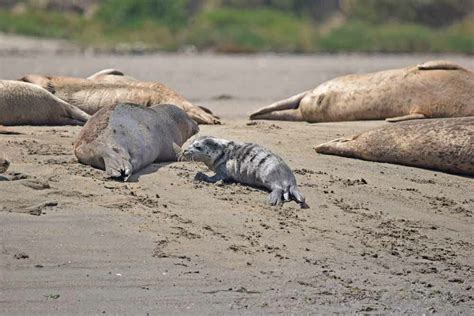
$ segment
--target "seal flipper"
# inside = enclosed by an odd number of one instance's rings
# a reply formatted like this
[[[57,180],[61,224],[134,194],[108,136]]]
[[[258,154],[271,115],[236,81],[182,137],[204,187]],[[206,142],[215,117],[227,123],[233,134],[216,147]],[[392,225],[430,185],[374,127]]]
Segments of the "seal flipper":
[[[118,154],[114,154],[103,158],[105,167],[105,178],[113,178],[122,181],[126,182],[133,172],[133,168],[129,160],[119,156]]]
[[[118,70],[114,69],[104,69],[100,71],[95,73],[88,77],[86,78],[89,80],[93,80],[100,76],[107,75],[124,76],[124,73]]]
[[[310,91],[306,91],[299,94],[295,95],[291,97],[274,103],[260,109],[250,115],[249,119],[253,120],[256,119],[267,119],[267,118],[262,118],[264,114],[269,114],[274,113],[278,111],[286,110],[297,109],[301,101],[306,95]],[[297,120],[302,120],[301,118]],[[273,118],[268,118],[269,119]]]
[[[429,61],[422,64],[417,65],[418,70],[466,70],[466,69],[453,62],[444,60],[436,60],[432,61]]]
[[[254,115],[250,118],[253,120],[272,120],[293,121],[303,121],[303,118],[299,109],[292,109],[288,110],[284,110],[267,113],[255,115]]]
[[[282,199],[284,191],[280,188],[276,188],[271,191],[267,198],[267,203],[272,206],[275,206],[283,204],[283,199]]]
[[[299,191],[296,185],[292,185],[291,187],[290,185],[289,191],[292,199],[294,199],[299,205],[300,203],[301,208],[308,208],[310,207],[306,204],[304,195]]]
[[[402,121],[419,119],[423,119],[427,118],[424,114],[418,113],[414,113],[410,114],[402,116],[390,118],[388,118],[384,119],[388,122],[398,122]]]

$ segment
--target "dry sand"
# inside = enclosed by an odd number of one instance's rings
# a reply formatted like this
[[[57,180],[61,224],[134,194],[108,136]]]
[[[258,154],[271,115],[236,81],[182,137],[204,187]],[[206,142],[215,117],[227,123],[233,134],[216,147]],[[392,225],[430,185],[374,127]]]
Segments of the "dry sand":
[[[79,164],[73,155],[72,145],[81,127],[15,127],[24,135],[0,135],[0,153],[8,156],[13,163],[4,177],[12,181],[0,181],[0,313],[5,314],[124,314],[189,313],[193,314],[348,313],[473,314],[473,243],[474,179],[420,169],[315,154],[313,146],[331,139],[385,124],[380,121],[314,124],[279,122],[261,122],[248,126],[245,114],[261,106],[304,90],[335,76],[404,66],[435,58],[452,59],[473,70],[474,58],[454,56],[260,56],[168,55],[139,56],[101,56],[97,57],[44,55],[27,57],[3,56],[0,60],[0,77],[10,79],[29,73],[85,76],[103,68],[115,67],[141,79],[162,81],[195,102],[212,108],[226,123],[221,126],[202,126],[200,133],[238,140],[258,142],[282,156],[294,171],[310,208],[301,210],[294,202],[280,208],[265,206],[266,192],[239,185],[213,185],[193,182],[194,174],[205,169],[203,165],[188,163],[153,164],[125,183],[103,180],[101,171]]]

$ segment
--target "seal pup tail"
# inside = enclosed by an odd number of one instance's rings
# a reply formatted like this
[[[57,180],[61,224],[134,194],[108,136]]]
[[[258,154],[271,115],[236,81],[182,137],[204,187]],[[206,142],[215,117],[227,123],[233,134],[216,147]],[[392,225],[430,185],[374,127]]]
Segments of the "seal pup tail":
[[[286,111],[286,115],[273,116],[269,114],[275,114],[279,111],[290,110],[294,110],[298,108],[300,102],[309,91],[306,91],[301,93],[280,101],[274,103],[262,108],[251,114],[249,118],[252,120],[261,119],[291,120],[295,120],[301,121],[302,119],[301,114],[299,117]],[[292,118],[294,119],[287,119]]]

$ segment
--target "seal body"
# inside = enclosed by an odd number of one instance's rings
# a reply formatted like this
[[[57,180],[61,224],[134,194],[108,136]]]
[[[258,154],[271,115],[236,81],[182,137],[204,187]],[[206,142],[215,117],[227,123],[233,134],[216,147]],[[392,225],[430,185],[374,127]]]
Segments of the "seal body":
[[[45,90],[33,84],[23,82],[6,80],[0,80],[0,124],[7,125],[82,125],[87,121],[90,116],[78,108],[62,100]]]
[[[55,77],[31,74],[24,77],[19,80],[35,84],[51,92],[61,99],[71,104],[80,108],[89,114],[93,114],[103,107],[110,106],[119,103],[131,103],[149,107],[150,106],[164,104],[173,104],[183,109],[192,119],[201,124],[220,124],[219,118],[194,105],[165,85],[157,82],[142,82],[130,77],[121,76],[121,72],[110,70],[104,70],[87,78],[63,77]]]
[[[7,159],[3,157],[0,157],[0,174],[6,172],[8,168],[10,165],[10,161]]]
[[[216,173],[213,177],[209,177],[199,172],[196,179],[209,182],[216,182],[220,180],[232,182],[237,182],[253,186],[262,187],[267,189],[271,192],[268,198],[268,203],[272,205],[277,205],[292,199],[305,206],[305,198],[298,190],[295,177],[292,171],[282,159],[268,150],[256,144],[235,142],[208,136],[203,136],[196,139],[181,153],[186,160],[200,161],[204,163],[212,170]]]
[[[176,160],[176,154],[172,144],[181,145],[199,130],[197,123],[190,119],[184,111],[173,105],[166,105],[154,106],[149,108],[127,103],[120,103],[115,105],[102,108],[89,120],[81,131],[76,142],[74,149],[75,155],[81,163],[105,170],[106,177],[117,178],[125,181],[135,172],[156,161],[169,161]]]
[[[409,121],[388,125],[347,138],[340,138],[320,145],[315,148],[316,152],[373,161],[390,163],[443,171],[450,173],[474,176],[474,116],[464,118],[455,118],[433,119],[422,121]]]
[[[304,92],[261,109],[251,115],[250,119],[266,119],[321,122],[386,119],[390,121],[399,121],[413,119],[474,116],[474,73],[448,61],[431,61],[420,65],[368,74],[343,76],[326,82],[312,90]]]

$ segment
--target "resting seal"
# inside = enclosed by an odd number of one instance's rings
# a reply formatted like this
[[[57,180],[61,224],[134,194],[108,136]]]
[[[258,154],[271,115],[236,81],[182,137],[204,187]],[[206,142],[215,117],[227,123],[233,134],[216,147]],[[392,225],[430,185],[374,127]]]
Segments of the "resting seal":
[[[474,116],[474,73],[463,68],[457,64],[446,61],[429,61],[421,65],[360,75],[349,75],[333,79],[322,84],[312,90],[307,91],[265,107],[250,115],[250,119],[260,119],[321,122],[365,120],[386,119],[390,121],[399,121],[413,119]]]
[[[316,152],[366,160],[391,163],[424,168],[438,170],[450,173],[474,176],[474,117],[433,119],[422,121],[409,121],[385,126],[347,138],[340,138],[320,145],[315,148]]]
[[[55,77],[31,74],[19,79],[22,81],[35,84],[51,92],[61,99],[77,107],[90,114],[96,113],[100,108],[113,105],[119,103],[129,103],[147,106],[166,104],[173,104],[183,109],[192,119],[201,124],[220,124],[219,119],[201,108],[192,104],[177,93],[163,84],[156,82],[142,82],[130,77],[125,77],[121,72],[114,70],[104,70],[87,78],[63,77]]]
[[[87,121],[90,116],[78,108],[69,104],[37,86],[29,83],[6,80],[0,80],[0,124],[7,125],[82,125]]]
[[[165,105],[153,106],[149,108],[133,104],[120,103],[100,109],[86,124],[81,131],[74,147],[74,153],[80,162],[106,171],[105,176],[115,178],[125,181],[135,172],[156,161],[169,161],[176,160],[176,154],[173,147],[173,143],[181,145],[190,137],[198,132],[199,128],[197,124],[187,116],[183,110],[173,105]]]
[[[8,168],[10,165],[10,161],[8,159],[1,157],[0,158],[0,174],[6,172]]]
[[[294,200],[302,206],[306,206],[304,197],[297,188],[296,180],[292,171],[282,159],[268,150],[256,144],[235,142],[208,136],[203,136],[195,139],[181,154],[185,160],[200,161],[216,173],[213,177],[209,177],[201,172],[196,175],[197,180],[214,183],[220,180],[232,182],[238,182],[254,186],[266,188],[271,192],[268,197],[267,202],[271,205],[278,205],[285,201]]]

